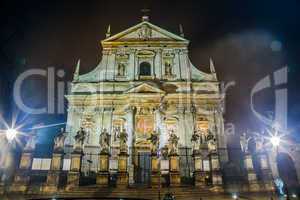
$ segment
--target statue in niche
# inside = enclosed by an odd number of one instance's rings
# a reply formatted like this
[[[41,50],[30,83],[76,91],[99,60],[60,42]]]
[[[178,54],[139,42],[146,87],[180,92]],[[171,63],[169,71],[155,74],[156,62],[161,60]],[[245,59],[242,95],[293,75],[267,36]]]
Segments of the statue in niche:
[[[55,151],[59,151],[63,150],[64,146],[64,141],[65,143],[66,136],[65,132],[63,128],[62,127],[60,132],[56,137],[55,135],[54,142],[54,149]]]
[[[149,140],[151,143],[151,148],[150,146],[151,150],[152,155],[153,154],[157,154],[159,146],[159,136],[157,132],[155,130],[152,134],[151,132],[151,136],[146,140]]]
[[[84,141],[86,137],[86,133],[82,127],[81,127],[79,131],[76,134],[74,138],[75,139],[74,150],[80,150],[80,152],[83,148]]]
[[[125,67],[126,69],[125,63],[120,62],[119,64],[118,62],[118,71],[117,76],[125,76]]]
[[[106,128],[104,128],[100,135],[99,141],[100,147],[100,152],[103,153],[109,153],[110,140],[110,136]]]
[[[192,149],[194,153],[199,151],[200,149],[200,143],[201,145],[200,141],[200,137],[197,132],[198,131],[194,131],[194,132],[191,138],[192,148]]]
[[[241,149],[243,153],[248,153],[248,145],[251,138],[252,137],[247,137],[246,133],[243,133],[240,137],[240,143]]]
[[[165,63],[165,75],[167,76],[171,76],[172,74],[172,67],[170,62],[168,61],[166,62]]]
[[[127,143],[128,135],[125,129],[123,128],[119,135],[119,138],[118,136],[120,143],[120,152],[127,152]]]
[[[174,132],[174,130],[170,130],[170,133],[168,141],[169,143],[169,154],[176,154],[178,151],[178,144],[179,138]]]
[[[28,136],[29,138],[27,142],[26,143],[24,150],[29,151],[31,151],[35,149],[37,141],[37,134],[38,133],[34,132],[29,135]]]

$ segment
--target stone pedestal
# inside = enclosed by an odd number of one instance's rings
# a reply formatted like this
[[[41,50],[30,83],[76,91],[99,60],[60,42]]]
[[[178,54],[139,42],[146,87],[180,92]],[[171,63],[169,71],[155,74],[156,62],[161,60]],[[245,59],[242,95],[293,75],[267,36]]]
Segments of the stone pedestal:
[[[118,157],[118,166],[117,183],[117,187],[120,188],[126,188],[128,186],[129,182],[129,178],[127,170],[127,166],[128,156],[127,152],[120,152],[120,153]]]
[[[99,154],[99,166],[100,168],[97,174],[96,182],[97,186],[102,187],[108,187],[109,185],[109,176],[110,178],[109,171],[109,153],[104,152],[103,154],[103,152]]]
[[[224,191],[223,186],[223,182],[222,175],[220,169],[220,165],[219,158],[218,154],[214,152],[215,153],[211,153],[210,157],[211,161],[212,179],[212,184],[213,186],[211,190],[217,192],[222,192]]]
[[[170,175],[170,186],[172,187],[176,186],[180,186],[181,182],[181,180],[179,168],[179,158],[178,154],[171,154],[170,156],[169,154],[169,159],[170,165],[169,163],[170,169],[169,173]]]
[[[194,162],[194,169],[195,167],[194,176],[194,183],[196,187],[205,187],[205,173],[203,169],[202,155],[198,152],[196,152],[193,154]]]
[[[70,171],[68,172],[67,181],[67,189],[72,189],[70,188],[78,187],[79,185],[80,177],[80,173],[82,161],[83,152],[76,151],[71,154],[71,162]]]
[[[0,178],[0,195],[4,194],[5,189],[5,185],[1,180],[1,175]]]
[[[62,166],[63,152],[55,152],[57,153],[53,153],[52,157],[51,166],[49,171],[47,175],[47,180],[45,184],[43,186],[43,191],[46,192],[53,193],[57,191],[58,189],[58,188]]]
[[[20,165],[19,163],[19,168],[16,172],[13,183],[10,187],[10,191],[13,192],[26,192],[27,190],[30,179],[30,174],[32,163],[32,152],[23,152],[21,156]]]
[[[260,163],[262,176],[262,180],[264,187],[263,189],[266,191],[274,191],[275,189],[273,182],[272,172],[271,171],[268,160],[267,154],[265,152],[261,152],[259,153],[258,154],[258,158]]]
[[[160,178],[159,159],[158,159],[156,154],[152,154],[151,157],[151,186],[154,187],[158,187],[160,183]]]
[[[247,180],[249,188],[248,188],[250,192],[256,192],[260,191],[260,187],[258,183],[256,174],[254,170],[252,157],[250,153],[245,153],[244,158],[244,164],[246,171],[247,176]]]

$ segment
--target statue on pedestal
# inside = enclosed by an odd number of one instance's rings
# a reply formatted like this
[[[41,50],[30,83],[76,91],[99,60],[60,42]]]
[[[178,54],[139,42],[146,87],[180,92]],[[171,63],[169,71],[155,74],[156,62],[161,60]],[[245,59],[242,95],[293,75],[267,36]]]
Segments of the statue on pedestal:
[[[262,152],[264,148],[264,140],[263,136],[256,136],[254,137],[255,143],[255,148],[256,152]]]
[[[123,128],[119,135],[119,138],[118,136],[120,143],[120,152],[127,152],[127,143],[128,135],[125,129]]]
[[[152,132],[150,138],[146,139],[149,140],[150,140],[151,144],[151,153],[153,154],[157,154],[157,153],[159,146],[159,136],[155,130],[153,133]]]
[[[243,133],[240,137],[240,143],[241,149],[243,153],[248,153],[248,145],[251,138],[252,137],[247,137],[246,133]]]
[[[37,135],[34,131],[34,133],[32,133],[29,135],[28,136],[29,138],[26,143],[24,150],[27,151],[33,151],[35,149],[37,141]]]
[[[208,133],[206,140],[208,146],[208,150],[210,153],[215,152],[216,152],[217,148],[216,138],[215,137],[211,131],[209,131],[209,135]]]
[[[104,128],[100,135],[99,141],[100,147],[100,152],[103,153],[109,153],[110,140],[110,136],[109,133],[108,133],[106,128]]]
[[[84,141],[86,136],[86,133],[82,127],[81,127],[79,131],[76,134],[74,138],[75,139],[74,150],[82,150],[83,148]]]
[[[194,153],[199,151],[200,149],[200,137],[197,133],[197,131],[194,131],[194,132],[191,138],[192,148],[192,149]]]
[[[54,142],[54,151],[56,151],[63,150],[64,146],[64,142],[66,138],[66,136],[63,128],[62,127],[60,132],[56,137],[55,135]]]
[[[178,144],[179,138],[174,132],[174,130],[170,130],[170,133],[168,141],[169,143],[169,154],[176,154],[178,151]]]

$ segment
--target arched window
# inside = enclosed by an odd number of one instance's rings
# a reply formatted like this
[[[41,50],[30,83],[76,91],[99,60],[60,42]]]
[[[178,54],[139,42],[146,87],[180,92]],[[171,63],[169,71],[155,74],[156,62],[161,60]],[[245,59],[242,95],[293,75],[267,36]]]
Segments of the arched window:
[[[140,62],[140,75],[143,76],[151,76],[151,67],[150,63],[146,62],[142,62],[141,64]]]

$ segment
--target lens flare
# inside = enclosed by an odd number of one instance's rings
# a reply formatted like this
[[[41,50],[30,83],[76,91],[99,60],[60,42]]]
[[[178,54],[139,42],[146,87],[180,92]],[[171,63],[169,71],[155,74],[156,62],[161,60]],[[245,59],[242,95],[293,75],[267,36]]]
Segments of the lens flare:
[[[18,132],[16,129],[8,128],[10,129],[7,129],[5,133],[6,135],[6,137],[8,141],[12,141],[17,136]]]

